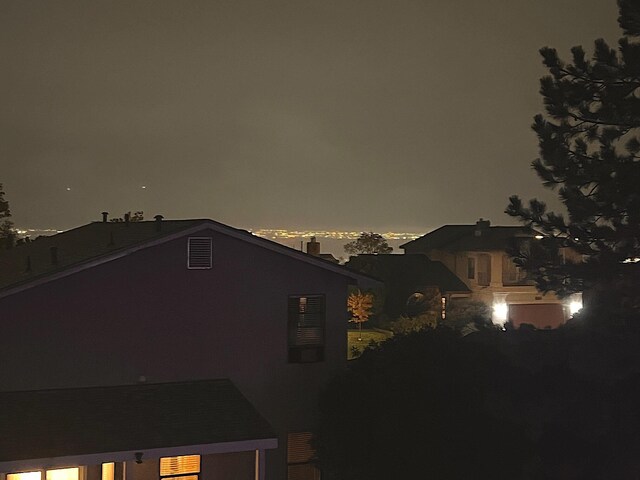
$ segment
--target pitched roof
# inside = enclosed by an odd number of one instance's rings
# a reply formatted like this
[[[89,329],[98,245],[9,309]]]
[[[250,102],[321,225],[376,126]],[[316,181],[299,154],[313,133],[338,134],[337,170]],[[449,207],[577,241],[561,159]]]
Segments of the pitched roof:
[[[34,459],[45,459],[113,452],[140,451],[161,448],[259,440],[270,440],[273,448],[276,435],[270,425],[228,379],[218,379],[187,382],[12,392],[0,392],[0,463]]]
[[[481,229],[477,225],[445,225],[416,239],[401,245],[400,248],[404,249],[409,246],[414,249],[426,252],[436,249],[454,251],[503,250],[507,248],[511,239],[518,237],[532,237],[537,233],[528,227],[518,226],[487,226]]]
[[[419,246],[425,250],[438,249],[473,231],[476,225],[445,225],[435,230],[404,244],[403,244],[398,247],[404,249],[406,246],[411,245]]]
[[[424,254],[390,254],[364,255],[352,256],[346,265],[347,267],[379,278],[387,284],[406,285],[412,288],[416,286],[437,286],[442,293],[455,292],[470,292],[469,288],[458,277],[439,261],[432,261]]]
[[[43,237],[11,249],[0,251],[0,297],[29,286],[56,278],[127,255],[141,249],[158,244],[203,228],[207,228],[226,234],[348,277],[357,280],[354,273],[333,262],[309,255],[299,251],[257,236],[247,231],[235,228],[207,219],[190,219],[188,220],[162,220],[159,230],[157,221],[129,222],[94,222],[53,236]],[[57,262],[52,262],[51,255],[52,246],[57,252]]]

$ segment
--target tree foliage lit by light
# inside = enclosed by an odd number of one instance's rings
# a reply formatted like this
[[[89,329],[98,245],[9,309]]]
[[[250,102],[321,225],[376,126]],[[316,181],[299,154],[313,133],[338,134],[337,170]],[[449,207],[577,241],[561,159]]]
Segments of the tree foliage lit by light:
[[[374,296],[370,293],[364,293],[358,290],[349,295],[347,301],[347,308],[352,317],[349,321],[357,324],[359,329],[359,336],[358,340],[361,340],[362,324],[367,321],[372,313],[374,301]]]

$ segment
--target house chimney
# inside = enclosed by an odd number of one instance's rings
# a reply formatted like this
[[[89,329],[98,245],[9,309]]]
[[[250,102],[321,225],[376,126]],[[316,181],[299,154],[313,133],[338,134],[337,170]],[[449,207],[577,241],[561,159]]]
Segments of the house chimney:
[[[161,215],[156,215],[154,216],[155,222],[155,230],[158,232],[160,232],[162,227],[162,221],[164,217]]]
[[[50,248],[50,252],[51,264],[53,265],[57,265],[58,263],[58,250],[57,246],[51,246]]]
[[[102,213],[101,211],[102,217],[102,221],[103,223],[107,223],[108,221],[108,212],[104,211]]]
[[[130,212],[128,212],[124,214],[124,220],[125,226],[129,227],[130,217]]]
[[[314,235],[306,245],[307,250],[307,254],[309,254],[315,256],[319,256],[320,254],[320,243],[316,241],[316,237]]]
[[[480,218],[476,223],[476,228],[474,232],[475,237],[476,236],[481,236],[483,231],[489,230],[490,226],[490,221],[488,220],[483,220],[483,218]]]

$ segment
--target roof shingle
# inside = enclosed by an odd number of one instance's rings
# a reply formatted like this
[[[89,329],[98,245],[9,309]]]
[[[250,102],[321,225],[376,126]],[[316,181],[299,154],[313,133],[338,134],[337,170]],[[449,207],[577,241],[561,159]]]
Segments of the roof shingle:
[[[275,438],[273,429],[251,404],[228,379],[218,379],[186,382],[12,392],[0,392],[0,462],[149,449]]]

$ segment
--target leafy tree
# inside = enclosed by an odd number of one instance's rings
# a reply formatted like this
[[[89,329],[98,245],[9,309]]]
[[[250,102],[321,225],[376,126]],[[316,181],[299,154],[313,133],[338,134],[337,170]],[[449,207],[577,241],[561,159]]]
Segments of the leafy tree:
[[[11,215],[9,207],[9,203],[4,197],[5,193],[3,190],[3,186],[0,182],[0,244],[4,245],[6,249],[13,246],[15,240],[16,234],[13,223],[9,218]]]
[[[593,56],[588,60],[581,46],[572,47],[572,62],[566,62],[560,59],[555,49],[546,47],[539,51],[550,74],[540,79],[546,114],[535,116],[533,128],[539,139],[540,157],[531,164],[545,187],[558,190],[559,197],[566,208],[567,215],[548,211],[544,202],[533,198],[526,207],[518,196],[511,196],[506,212],[545,234],[543,239],[515,252],[515,262],[528,270],[542,291],[554,291],[563,296],[590,289],[595,292],[605,284],[609,292],[616,291],[627,296],[627,303],[636,309],[640,305],[638,292],[640,264],[629,263],[640,258],[640,74],[640,3],[630,0],[619,0],[620,16],[618,20],[626,36],[620,39],[617,50],[609,47],[603,39],[596,40]],[[562,258],[567,252],[576,253],[575,258]]]
[[[359,238],[344,245],[344,249],[346,253],[350,255],[367,254],[387,254],[392,252],[393,248],[389,246],[386,240],[379,234],[371,232],[362,232]]]
[[[352,317],[349,321],[357,324],[359,329],[359,336],[358,340],[362,340],[361,331],[362,333],[362,324],[368,320],[372,312],[374,301],[374,296],[370,293],[363,293],[359,290],[348,295],[347,304],[347,308]]]

